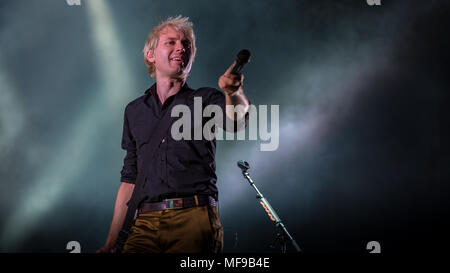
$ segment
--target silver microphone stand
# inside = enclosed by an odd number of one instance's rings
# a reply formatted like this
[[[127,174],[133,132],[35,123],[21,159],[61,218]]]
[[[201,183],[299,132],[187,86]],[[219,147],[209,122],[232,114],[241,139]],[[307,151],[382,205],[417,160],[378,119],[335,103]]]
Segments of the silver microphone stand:
[[[297,252],[303,252],[299,246],[294,239],[290,234],[281,220],[276,213],[267,200],[258,189],[253,181],[250,177],[247,171],[250,168],[248,162],[240,160],[237,164],[242,171],[243,175],[254,189],[257,193],[256,197],[260,202],[260,203],[267,213],[271,220],[275,222],[276,226],[281,232],[277,234],[276,240],[279,240],[281,244],[282,253],[286,253],[286,239],[291,242]]]

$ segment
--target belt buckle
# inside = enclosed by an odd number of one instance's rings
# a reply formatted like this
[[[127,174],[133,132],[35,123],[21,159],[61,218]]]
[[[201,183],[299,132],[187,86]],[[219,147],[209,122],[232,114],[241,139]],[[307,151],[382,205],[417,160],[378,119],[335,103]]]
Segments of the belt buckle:
[[[181,198],[176,198],[174,199],[166,199],[166,200],[168,203],[168,209],[174,209],[183,208],[183,199]]]

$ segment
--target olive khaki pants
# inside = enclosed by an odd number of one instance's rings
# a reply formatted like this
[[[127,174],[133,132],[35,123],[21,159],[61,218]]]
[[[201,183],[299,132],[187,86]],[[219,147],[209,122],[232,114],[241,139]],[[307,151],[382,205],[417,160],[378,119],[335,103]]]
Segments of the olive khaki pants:
[[[178,209],[169,209],[139,214],[130,230],[130,234],[123,248],[123,253],[221,253],[223,249],[223,229],[218,214],[217,207],[213,206],[201,206],[192,208]]]

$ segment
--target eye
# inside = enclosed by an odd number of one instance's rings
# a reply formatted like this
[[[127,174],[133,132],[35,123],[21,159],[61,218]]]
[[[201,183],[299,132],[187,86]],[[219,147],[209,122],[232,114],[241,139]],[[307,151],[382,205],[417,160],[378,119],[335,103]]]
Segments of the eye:
[[[173,45],[175,45],[175,41],[171,40],[171,41],[166,42],[166,44]]]

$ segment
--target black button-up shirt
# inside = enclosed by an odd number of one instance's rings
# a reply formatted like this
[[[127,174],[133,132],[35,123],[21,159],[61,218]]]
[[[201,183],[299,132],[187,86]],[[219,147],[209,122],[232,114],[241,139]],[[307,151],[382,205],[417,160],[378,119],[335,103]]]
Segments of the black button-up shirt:
[[[211,195],[217,199],[218,190],[216,184],[217,180],[215,159],[216,139],[207,140],[202,136],[202,140],[193,140],[194,122],[191,122],[192,126],[191,130],[192,134],[191,140],[174,140],[170,133],[170,128],[153,156],[153,160],[146,165],[148,173],[143,194],[141,198],[147,202],[153,202],[168,198],[188,196],[199,194]],[[193,91],[186,83],[178,93],[169,97],[162,106],[156,93],[156,84],[154,84],[144,95],[129,103],[125,109],[123,130],[122,147],[126,152],[123,168],[121,172],[121,182],[135,183],[138,171],[142,166],[143,151],[142,147],[149,139],[152,131],[156,129],[156,125],[170,107],[176,96],[183,96],[182,100],[189,108],[194,117],[194,96],[202,98],[202,110],[209,105],[217,105],[222,108],[223,117],[226,118],[225,107],[225,96],[223,92],[213,88],[201,88]],[[212,118],[202,118],[202,127],[207,121]],[[246,115],[246,125],[248,119],[248,115]]]

